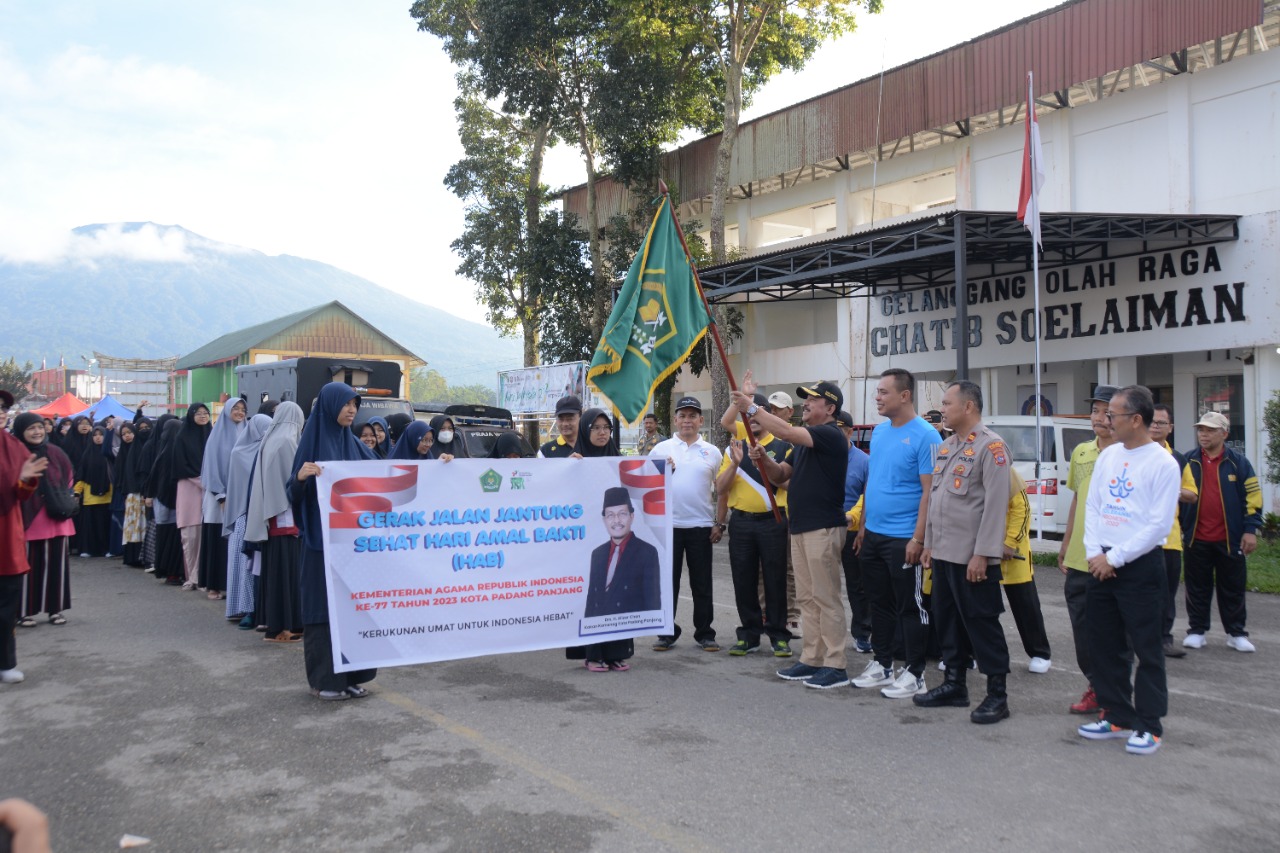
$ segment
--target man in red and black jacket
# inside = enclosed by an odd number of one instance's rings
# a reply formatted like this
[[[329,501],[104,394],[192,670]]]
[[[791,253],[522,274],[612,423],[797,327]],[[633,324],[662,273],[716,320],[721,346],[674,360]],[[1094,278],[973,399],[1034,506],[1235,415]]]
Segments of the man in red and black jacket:
[[[1246,632],[1246,557],[1257,548],[1256,533],[1261,526],[1262,494],[1256,473],[1246,456],[1224,445],[1230,426],[1227,416],[1209,411],[1196,425],[1199,448],[1187,453],[1187,465],[1199,489],[1199,501],[1182,506],[1180,518],[1185,549],[1184,573],[1189,630],[1182,646],[1193,649],[1203,648],[1210,623],[1210,608],[1216,584],[1220,617],[1232,648],[1243,653],[1256,651]]]

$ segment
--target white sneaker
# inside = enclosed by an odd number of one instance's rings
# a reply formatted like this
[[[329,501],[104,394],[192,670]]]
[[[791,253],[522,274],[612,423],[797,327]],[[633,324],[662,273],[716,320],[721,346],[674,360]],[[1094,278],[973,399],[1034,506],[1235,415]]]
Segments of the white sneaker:
[[[1247,653],[1251,653],[1256,651],[1255,647],[1246,636],[1231,636],[1227,642],[1228,646],[1237,651]]]
[[[887,669],[872,659],[861,674],[852,680],[853,686],[859,688],[868,688],[885,686],[894,683],[894,677],[892,668]]]
[[[20,670],[16,669],[0,670],[0,683],[12,684],[24,681],[25,676]]]
[[[946,664],[944,660],[939,660],[937,666],[938,671],[942,672],[946,672]]]
[[[908,669],[903,669],[901,673],[891,685],[881,689],[882,696],[893,699],[905,699],[926,692],[924,678],[913,675]]]
[[[1029,662],[1028,666],[1029,672],[1040,674],[1047,673],[1051,667],[1051,660],[1038,657],[1032,657]]]
[[[1183,640],[1182,645],[1187,648],[1194,649],[1201,649],[1205,647],[1206,643],[1204,634],[1188,634]]]

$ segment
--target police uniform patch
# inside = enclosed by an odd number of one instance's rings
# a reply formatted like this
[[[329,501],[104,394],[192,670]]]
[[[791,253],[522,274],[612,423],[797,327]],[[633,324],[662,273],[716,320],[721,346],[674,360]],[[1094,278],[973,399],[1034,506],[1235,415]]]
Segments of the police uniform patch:
[[[963,474],[966,470],[963,464],[957,465],[954,469],[954,474],[959,475]]]
[[[967,437],[966,441],[971,442],[975,441],[977,436],[976,433],[971,432]]]
[[[962,485],[962,481],[958,476],[954,480],[954,488],[959,489]]]
[[[973,448],[966,448],[962,453],[967,457],[972,457],[976,454]]]
[[[1006,463],[1006,457],[1001,453],[993,454],[993,461],[998,465],[1003,467]]]
[[[939,455],[943,455],[943,456],[947,455],[951,450],[947,447],[943,446],[939,451]]]

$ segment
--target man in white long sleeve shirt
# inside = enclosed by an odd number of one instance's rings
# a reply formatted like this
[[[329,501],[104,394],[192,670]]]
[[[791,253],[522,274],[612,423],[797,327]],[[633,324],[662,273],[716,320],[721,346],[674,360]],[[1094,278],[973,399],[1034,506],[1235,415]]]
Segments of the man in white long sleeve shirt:
[[[1127,752],[1148,755],[1160,747],[1168,701],[1162,635],[1167,584],[1162,549],[1179,496],[1180,472],[1172,456],[1150,438],[1148,431],[1154,415],[1154,403],[1149,389],[1134,384],[1120,390],[1110,399],[1107,415],[1117,440],[1097,458],[1086,501],[1084,542],[1090,575],[1087,589],[1088,635],[1094,669],[1093,685],[1106,716],[1077,730],[1081,736],[1091,739],[1127,738]],[[1127,641],[1139,663],[1132,686]]]

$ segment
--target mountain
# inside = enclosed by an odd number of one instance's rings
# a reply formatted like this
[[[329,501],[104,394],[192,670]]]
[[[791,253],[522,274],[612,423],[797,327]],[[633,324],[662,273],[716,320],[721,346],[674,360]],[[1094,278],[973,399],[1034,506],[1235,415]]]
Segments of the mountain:
[[[321,262],[286,255],[270,256],[258,251],[210,240],[183,228],[146,222],[88,225],[73,230],[59,258],[37,262],[0,261],[0,291],[6,295],[8,320],[0,345],[0,356],[56,364],[61,353],[70,367],[85,367],[80,357],[95,350],[117,357],[153,358],[186,354],[222,334],[336,299],[423,359],[452,385],[484,384],[496,388],[496,371],[522,366],[522,348],[519,339],[501,337],[490,326],[468,321],[386,289],[360,277]],[[453,287],[452,276],[429,287]]]

